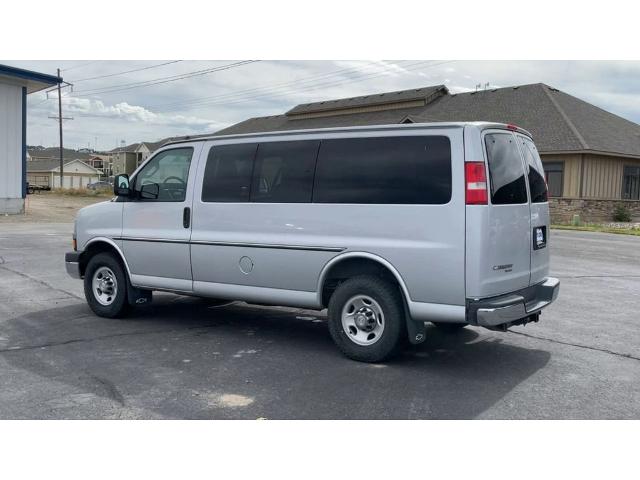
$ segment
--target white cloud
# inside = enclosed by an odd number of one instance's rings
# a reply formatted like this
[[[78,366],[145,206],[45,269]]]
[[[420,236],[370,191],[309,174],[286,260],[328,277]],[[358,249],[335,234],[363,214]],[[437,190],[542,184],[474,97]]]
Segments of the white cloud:
[[[279,114],[300,103],[444,84],[455,93],[475,90],[475,85],[489,82],[491,87],[543,82],[636,122],[640,122],[640,62],[589,61],[458,61],[441,65],[419,60],[331,61],[265,61],[187,80],[109,93],[114,86],[200,70],[228,62],[212,61],[185,61],[159,68],[118,76],[79,82],[84,79],[102,76],[156,64],[157,61],[99,61],[86,63],[86,67],[64,71],[65,66],[73,66],[79,62],[36,61],[5,62],[15,66],[50,73],[62,65],[64,80],[77,83],[74,95],[64,97],[63,114],[75,118],[65,122],[65,143],[70,146],[86,146],[97,142],[99,146],[111,148],[124,139],[130,141],[153,140],[168,136],[211,132],[250,117]],[[28,142],[57,145],[57,123],[48,116],[57,116],[57,104],[54,91],[47,100],[43,91],[29,96],[28,124]],[[107,93],[81,96],[81,90]]]

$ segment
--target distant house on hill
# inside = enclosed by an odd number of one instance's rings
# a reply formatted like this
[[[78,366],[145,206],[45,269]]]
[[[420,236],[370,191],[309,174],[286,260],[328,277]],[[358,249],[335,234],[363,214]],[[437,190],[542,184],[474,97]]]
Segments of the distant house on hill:
[[[143,142],[135,143],[121,147],[116,148],[108,152],[109,157],[112,165],[113,175],[125,173],[130,174],[134,172],[136,168],[146,161],[152,153],[174,138],[170,137],[154,142]]]
[[[45,148],[41,147],[30,147],[28,150],[30,160],[40,160],[59,159],[59,147],[49,147]],[[65,161],[76,160],[80,160],[84,161],[89,159],[92,155],[90,153],[64,148],[63,151],[63,157]]]
[[[59,160],[55,159],[37,159],[27,162],[27,181],[30,185],[45,186],[52,188],[60,188],[60,169]],[[96,182],[100,179],[101,171],[93,167],[78,159],[66,161],[63,166],[63,183],[62,188],[85,188],[90,183]]]

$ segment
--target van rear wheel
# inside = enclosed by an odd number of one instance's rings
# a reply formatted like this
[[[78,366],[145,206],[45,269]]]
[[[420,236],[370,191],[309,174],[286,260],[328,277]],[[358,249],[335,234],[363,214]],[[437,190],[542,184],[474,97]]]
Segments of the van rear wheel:
[[[402,299],[397,286],[373,276],[357,276],[342,282],[336,289],[330,299],[328,308],[329,330],[334,341],[343,354],[354,360],[365,362],[379,362],[390,358],[397,353],[406,334],[406,329]]]
[[[109,253],[99,253],[90,259],[85,270],[84,285],[85,297],[92,311],[97,315],[102,317],[113,318],[119,317],[125,314],[129,306],[127,298],[127,281],[126,274],[119,260]]]

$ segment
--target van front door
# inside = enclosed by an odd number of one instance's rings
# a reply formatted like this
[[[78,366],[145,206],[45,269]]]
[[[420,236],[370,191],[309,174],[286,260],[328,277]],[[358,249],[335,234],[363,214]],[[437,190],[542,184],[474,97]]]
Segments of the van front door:
[[[201,144],[181,144],[161,151],[148,161],[136,174],[132,181],[133,195],[124,205],[122,239],[123,250],[131,272],[131,280],[134,285],[139,286],[188,292],[192,291],[192,281],[190,255],[191,217],[193,183],[190,179],[190,173],[196,170],[195,162],[201,150]]]
[[[484,136],[484,141],[489,170],[490,192],[487,219],[487,228],[488,242],[483,252],[482,269],[485,273],[482,279],[481,292],[482,296],[491,296],[514,291],[528,286],[530,278],[530,244],[531,240],[530,209],[527,194],[526,178],[523,163],[517,143],[517,137],[511,132],[496,130],[487,132]]]

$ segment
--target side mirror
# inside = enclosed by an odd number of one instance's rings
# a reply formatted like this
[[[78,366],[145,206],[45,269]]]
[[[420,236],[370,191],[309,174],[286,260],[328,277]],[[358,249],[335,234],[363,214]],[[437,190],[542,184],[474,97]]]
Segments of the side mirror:
[[[118,196],[122,196],[126,197],[131,196],[132,192],[130,186],[130,182],[128,174],[120,174],[115,176],[114,181],[114,194]]]
[[[157,199],[159,195],[159,185],[156,183],[149,183],[141,186],[140,191],[140,198],[145,199]]]

